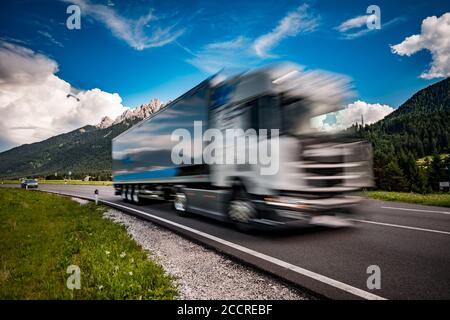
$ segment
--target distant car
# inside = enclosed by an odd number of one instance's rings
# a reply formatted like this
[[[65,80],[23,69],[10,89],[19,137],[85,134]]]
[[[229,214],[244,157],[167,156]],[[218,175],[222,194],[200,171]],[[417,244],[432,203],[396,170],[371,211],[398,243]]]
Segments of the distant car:
[[[21,188],[29,189],[34,188],[38,188],[38,181],[33,179],[26,179],[21,182]]]

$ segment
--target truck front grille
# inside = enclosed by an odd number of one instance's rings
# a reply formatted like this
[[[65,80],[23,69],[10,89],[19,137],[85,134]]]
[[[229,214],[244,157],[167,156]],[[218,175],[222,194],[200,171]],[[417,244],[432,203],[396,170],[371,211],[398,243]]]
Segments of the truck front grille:
[[[343,179],[323,179],[321,180],[310,180],[308,184],[310,187],[319,188],[330,188],[334,187],[341,186],[343,185],[344,181]]]
[[[320,188],[332,188],[344,186],[349,177],[352,176],[348,174],[353,170],[348,168],[350,149],[344,144],[323,143],[325,144],[310,144],[304,145],[302,156],[302,166],[307,186],[315,189]]]

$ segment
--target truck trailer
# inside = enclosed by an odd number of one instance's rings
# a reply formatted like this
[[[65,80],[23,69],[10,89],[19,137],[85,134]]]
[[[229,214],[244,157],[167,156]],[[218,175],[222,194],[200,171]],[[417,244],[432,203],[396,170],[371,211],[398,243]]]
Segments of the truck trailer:
[[[175,211],[182,215],[193,213],[231,222],[239,227],[256,226],[274,227],[303,224],[339,223],[355,214],[360,198],[354,195],[359,190],[373,186],[371,144],[353,138],[347,134],[329,133],[316,130],[317,123],[322,124],[337,111],[349,95],[349,81],[344,77],[317,71],[305,71],[299,66],[289,63],[259,69],[224,79],[220,74],[210,77],[158,111],[113,139],[112,144],[113,182],[116,194],[128,203],[141,204],[147,199],[171,201]]]

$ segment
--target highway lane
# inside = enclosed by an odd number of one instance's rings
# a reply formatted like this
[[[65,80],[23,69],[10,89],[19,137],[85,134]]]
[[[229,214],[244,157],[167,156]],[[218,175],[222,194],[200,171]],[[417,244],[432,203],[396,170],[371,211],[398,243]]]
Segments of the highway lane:
[[[114,196],[112,187],[56,185],[40,185],[41,190],[56,192],[85,197],[93,197],[94,189],[99,189],[101,199],[126,208],[136,214],[143,212],[173,223],[168,224],[161,220],[161,224],[187,236],[292,282],[331,298],[357,298],[362,296],[367,298],[380,297],[388,299],[450,299],[450,215],[445,213],[450,209],[369,200],[365,201],[360,211],[359,220],[388,224],[382,225],[360,222],[353,228],[340,229],[308,228],[286,232],[263,234],[245,234],[235,230],[226,224],[197,216],[187,217],[180,217],[171,210],[169,204],[158,202],[143,206],[136,206],[122,203],[118,197]],[[378,265],[381,270],[381,290],[368,290],[366,283],[368,276],[366,270],[369,265]],[[200,231],[195,234],[174,224]],[[422,228],[429,231],[402,228],[404,227]],[[356,294],[351,293],[352,288],[361,291]],[[340,284],[347,285],[340,289]],[[323,275],[323,279],[315,277]],[[443,231],[438,233],[431,231]]]

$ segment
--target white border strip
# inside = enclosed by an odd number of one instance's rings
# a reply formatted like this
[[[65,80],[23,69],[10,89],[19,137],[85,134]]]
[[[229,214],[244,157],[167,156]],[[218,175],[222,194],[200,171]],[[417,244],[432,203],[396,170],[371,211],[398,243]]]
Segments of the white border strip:
[[[408,226],[399,225],[386,223],[378,222],[374,221],[364,220],[352,219],[352,221],[354,221],[364,223],[379,225],[392,227],[406,229],[420,231],[435,233],[440,234],[450,235],[450,232],[437,230],[421,228]]]
[[[444,211],[427,210],[417,209],[404,208],[396,207],[392,207],[384,206],[380,208],[386,209],[399,210],[410,211],[423,212],[438,213],[446,215],[450,215],[450,212]]]

